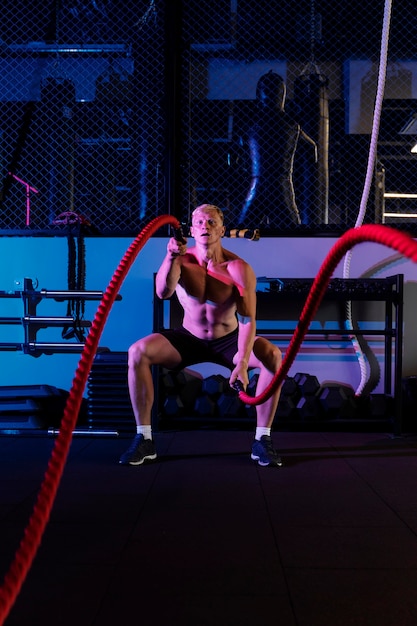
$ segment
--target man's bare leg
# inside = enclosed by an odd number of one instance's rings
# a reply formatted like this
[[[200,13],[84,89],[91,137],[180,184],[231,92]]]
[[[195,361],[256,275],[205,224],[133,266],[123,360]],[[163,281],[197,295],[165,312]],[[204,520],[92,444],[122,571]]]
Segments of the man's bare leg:
[[[257,420],[257,426],[262,427],[271,428],[273,423],[279,400],[281,388],[278,388],[268,400],[256,406]],[[256,395],[259,396],[267,387],[271,382],[274,376],[266,369],[261,369],[259,375],[256,390]]]
[[[255,440],[252,449],[251,459],[258,461],[259,465],[282,466],[282,461],[272,446],[271,431],[281,392],[281,387],[279,387],[268,400],[256,406],[257,422]],[[277,347],[263,339],[258,339],[255,343],[254,350],[259,369],[259,375],[256,390],[256,396],[260,396],[272,381],[282,362],[282,358],[281,351]]]
[[[128,383],[130,398],[135,419],[137,433],[129,449],[120,457],[120,463],[126,465],[139,465],[146,461],[155,460],[156,452],[152,438],[151,416],[154,399],[154,388],[151,367],[155,365],[161,365],[170,368],[177,366],[180,362],[181,358],[177,351],[166,338],[159,334],[152,334],[138,341],[129,348],[128,357]]]
[[[135,419],[136,425],[151,425],[151,413],[154,400],[154,387],[151,368],[152,365],[147,355],[138,351],[137,343],[129,349],[128,372],[128,384],[130,399]]]

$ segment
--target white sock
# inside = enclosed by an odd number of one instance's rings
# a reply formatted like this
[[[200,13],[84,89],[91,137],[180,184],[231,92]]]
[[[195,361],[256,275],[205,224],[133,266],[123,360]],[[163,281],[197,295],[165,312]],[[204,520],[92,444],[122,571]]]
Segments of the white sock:
[[[270,436],[271,430],[271,428],[263,427],[256,427],[255,439],[258,440],[260,440],[263,435],[265,435]]]
[[[137,434],[143,434],[145,440],[146,439],[152,439],[152,429],[151,425],[137,425]]]

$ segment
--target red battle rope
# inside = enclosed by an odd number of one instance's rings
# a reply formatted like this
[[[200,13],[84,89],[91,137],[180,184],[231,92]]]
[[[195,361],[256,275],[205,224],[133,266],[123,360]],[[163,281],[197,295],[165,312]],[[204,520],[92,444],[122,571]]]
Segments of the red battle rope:
[[[18,595],[39,547],[43,533],[47,524],[66,461],[88,376],[98,347],[99,340],[112,306],[123,282],[140,250],[153,234],[163,225],[170,224],[177,228],[181,227],[178,220],[171,216],[161,216],[152,220],[137,237],[125,253],[108,286],[99,305],[85,343],[66,404],[59,433],[56,439],[49,463],[31,516],[18,549],[0,590],[0,626],[4,623]]]
[[[178,220],[171,216],[160,216],[151,221],[138,236],[128,249],[113,276],[98,308],[86,341],[66,404],[60,430],[55,442],[49,463],[31,516],[18,549],[0,590],[0,626],[3,625],[18,595],[29,570],[35,557],[48,521],[66,461],[88,376],[97,350],[99,340],[112,306],[123,282],[139,252],[152,235],[163,225],[171,224],[176,228],[180,227]],[[281,367],[269,385],[260,396],[252,397],[243,392],[238,395],[246,404],[260,404],[270,397],[283,381],[294,359],[311,322],[325,293],[333,271],[346,252],[358,243],[369,242],[379,243],[394,249],[417,263],[417,243],[408,235],[389,227],[376,225],[365,225],[346,232],[330,251],[314,281]]]

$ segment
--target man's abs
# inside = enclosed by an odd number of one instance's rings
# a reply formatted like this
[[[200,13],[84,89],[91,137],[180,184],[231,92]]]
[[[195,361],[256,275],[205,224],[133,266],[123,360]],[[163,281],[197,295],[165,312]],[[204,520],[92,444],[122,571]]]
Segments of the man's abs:
[[[236,315],[234,309],[227,312],[213,311],[210,310],[210,304],[198,307],[198,312],[195,308],[193,311],[184,311],[183,327],[195,336],[204,340],[211,340],[220,338],[234,331],[238,325]]]

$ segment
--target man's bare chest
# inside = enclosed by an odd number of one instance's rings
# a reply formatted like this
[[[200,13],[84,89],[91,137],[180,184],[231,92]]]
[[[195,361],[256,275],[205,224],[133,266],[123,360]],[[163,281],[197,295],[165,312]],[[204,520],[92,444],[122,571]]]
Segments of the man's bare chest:
[[[197,300],[202,303],[209,302],[221,306],[233,302],[236,296],[234,284],[228,284],[221,280],[212,276],[208,273],[206,268],[193,266],[192,271],[183,270],[179,286],[183,297],[190,297]]]

